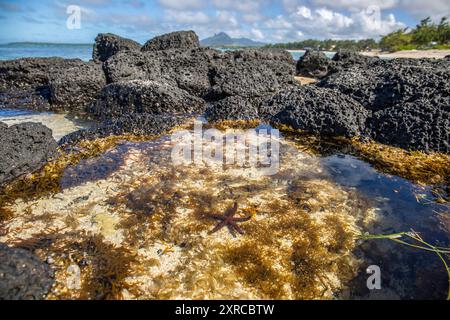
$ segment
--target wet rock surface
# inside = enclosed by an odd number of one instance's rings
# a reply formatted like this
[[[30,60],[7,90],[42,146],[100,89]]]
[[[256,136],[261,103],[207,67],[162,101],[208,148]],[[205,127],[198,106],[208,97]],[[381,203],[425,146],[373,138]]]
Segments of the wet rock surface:
[[[138,51],[141,49],[141,45],[135,41],[125,38],[119,36],[114,34],[108,33],[103,34],[99,34],[96,38],[93,50],[93,60],[97,62],[103,62],[107,60],[107,59],[121,51]]]
[[[153,81],[134,80],[130,81],[114,83],[107,86],[103,89],[98,98],[90,107],[90,113],[101,120],[115,119],[133,113],[149,113],[153,114],[160,113],[202,113],[204,109],[204,100],[191,95],[185,91],[169,84]]]
[[[19,124],[6,128],[2,124],[0,128],[1,133],[0,140],[0,185],[26,173],[31,172],[40,168],[51,158],[56,154],[57,143],[52,136],[51,130],[41,124],[28,122]]]
[[[0,242],[0,300],[38,300],[43,299],[50,290],[53,284],[53,273],[49,265],[39,260],[39,258],[27,250],[16,248],[11,248]]]
[[[319,51],[307,50],[303,56],[299,59],[297,63],[296,68],[297,75],[308,77],[318,78],[319,79],[327,76],[333,63],[324,53]]]
[[[294,86],[279,93],[268,101],[262,104],[260,113],[272,121],[278,123],[287,125],[297,129],[316,134],[352,136],[361,135],[365,133],[365,123],[368,113],[358,102],[334,90],[320,88],[313,86]]]
[[[141,50],[144,51],[154,51],[172,49],[187,49],[196,48],[200,46],[199,39],[194,31],[178,31],[158,36],[152,39],[145,43]]]

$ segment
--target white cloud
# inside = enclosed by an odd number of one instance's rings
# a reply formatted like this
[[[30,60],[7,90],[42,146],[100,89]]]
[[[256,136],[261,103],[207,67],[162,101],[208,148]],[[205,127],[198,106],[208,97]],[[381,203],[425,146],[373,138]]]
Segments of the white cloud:
[[[166,21],[174,22],[180,24],[206,24],[210,22],[210,18],[204,12],[200,11],[182,11],[168,10],[166,11],[166,15],[165,17]]]
[[[265,38],[264,35],[261,30],[254,28],[251,31],[251,33],[253,37],[254,38],[259,40],[263,40]]]
[[[248,12],[252,13],[257,12],[260,8],[263,3],[264,5],[265,0],[213,0],[212,3],[216,8],[236,11],[243,12]]]
[[[215,23],[226,28],[236,28],[239,24],[237,19],[235,15],[229,11],[219,10],[220,11],[216,11],[216,16]]]
[[[352,11],[358,11],[372,6],[376,6],[382,9],[387,9],[392,8],[398,5],[399,0],[341,0],[312,0],[311,3],[318,6],[326,6],[331,8],[335,8],[346,9]]]
[[[195,9],[199,9],[205,6],[206,5],[205,1],[199,0],[158,0],[158,1],[163,7],[173,9],[182,10],[186,10],[186,9],[190,10]]]
[[[310,9],[304,6],[301,6],[297,8],[297,14],[305,18],[310,19],[312,17]]]

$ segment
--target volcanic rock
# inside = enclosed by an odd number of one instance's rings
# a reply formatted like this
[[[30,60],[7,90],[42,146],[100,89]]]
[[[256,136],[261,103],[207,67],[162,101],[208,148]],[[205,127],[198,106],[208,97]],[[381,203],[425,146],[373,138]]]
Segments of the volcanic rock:
[[[185,91],[169,84],[152,81],[135,80],[115,83],[109,85],[104,88],[99,95],[98,99],[90,106],[89,110],[92,115],[101,120],[115,119],[133,113],[149,113],[153,114],[160,113],[202,113],[204,110],[204,100],[191,95]]]
[[[178,31],[158,36],[150,40],[145,43],[141,50],[145,52],[146,51],[155,51],[171,49],[189,49],[196,48],[200,47],[199,39],[194,31]]]
[[[0,300],[41,300],[50,290],[53,284],[53,272],[49,265],[39,260],[39,258],[27,250],[16,248],[12,248],[0,243]]]
[[[135,41],[125,38],[119,36],[114,34],[108,33],[103,34],[98,34],[95,40],[93,51],[93,60],[97,62],[103,62],[107,60],[107,59],[121,51],[138,51],[141,49],[141,45]]]
[[[297,75],[308,77],[319,78],[317,79],[323,78],[329,74],[330,68],[333,63],[324,53],[319,51],[307,50],[303,56],[298,60],[296,67]]]
[[[19,176],[36,170],[43,166],[49,159],[56,155],[57,144],[52,135],[52,131],[41,124],[28,122],[14,125],[8,128],[2,126],[0,138],[0,185],[13,179]]]
[[[365,123],[368,113],[358,102],[334,90],[316,87],[317,86],[301,86],[295,85],[280,92],[267,101],[263,103],[260,109],[260,114],[266,118],[273,122],[287,125],[293,128],[316,134],[329,135],[358,136],[365,133]]]

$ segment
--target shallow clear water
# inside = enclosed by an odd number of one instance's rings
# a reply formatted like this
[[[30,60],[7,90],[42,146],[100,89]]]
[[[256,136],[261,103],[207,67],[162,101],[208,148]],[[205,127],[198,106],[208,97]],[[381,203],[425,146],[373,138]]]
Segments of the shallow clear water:
[[[31,122],[41,123],[51,129],[53,133],[53,136],[57,141],[66,135],[81,129],[88,128],[96,124],[95,122],[72,116],[67,113],[40,112],[24,109],[0,109],[0,122],[4,122],[9,126],[20,123]]]
[[[355,235],[367,232],[371,234],[390,234],[415,229],[425,240],[444,247],[449,245],[449,233],[442,225],[441,214],[448,214],[448,207],[433,203],[430,188],[416,185],[407,180],[379,172],[369,164],[350,155],[340,154],[313,155],[305,152],[301,141],[280,137],[280,167],[275,174],[266,176],[252,166],[224,165],[220,163],[174,164],[172,156],[174,142],[168,135],[152,141],[140,142],[124,142],[96,157],[83,160],[76,165],[67,167],[59,181],[62,190],[55,195],[27,202],[18,201],[10,208],[17,214],[8,224],[10,235],[0,237],[0,241],[13,242],[17,239],[32,238],[48,229],[57,230],[62,244],[44,249],[57,261],[61,251],[77,256],[72,247],[82,247],[87,233],[100,235],[104,242],[128,250],[137,250],[138,258],[136,269],[131,268],[125,280],[117,287],[126,286],[126,297],[161,298],[213,298],[312,299],[316,298],[365,299],[389,298],[394,299],[445,298],[448,283],[443,265],[435,254],[407,248],[387,240],[353,241]],[[240,225],[244,233],[234,238],[227,228],[211,234],[216,222],[211,215],[226,212],[234,203],[238,204],[237,215],[253,217]],[[369,290],[366,285],[368,275],[365,270],[371,265],[378,265],[381,269],[382,290]],[[68,290],[62,286],[65,297],[79,297],[80,292]],[[81,268],[81,273],[89,277],[89,268],[71,260]]]

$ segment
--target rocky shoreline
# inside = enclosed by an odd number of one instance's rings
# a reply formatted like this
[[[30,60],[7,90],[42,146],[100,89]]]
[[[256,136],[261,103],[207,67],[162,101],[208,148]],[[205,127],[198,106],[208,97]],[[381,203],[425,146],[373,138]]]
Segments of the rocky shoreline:
[[[290,126],[296,129],[319,135],[369,138],[382,143],[407,149],[450,153],[450,60],[400,59],[384,60],[374,57],[366,57],[353,52],[341,51],[331,60],[319,52],[309,51],[296,63],[288,52],[280,50],[256,49],[222,52],[200,46],[197,35],[190,30],[163,35],[150,40],[143,47],[134,41],[111,34],[100,34],[96,39],[93,52],[93,60],[86,62],[76,59],[46,58],[27,58],[0,62],[0,107],[70,112],[84,115],[102,122],[97,128],[79,131],[61,139],[60,144],[66,145],[77,141],[125,133],[158,134],[181,122],[184,114],[205,115],[208,120],[260,120]],[[8,150],[1,154],[1,163],[6,164],[19,157],[22,147],[30,151],[42,142],[38,139],[19,139],[26,129],[28,137],[38,136],[46,140],[47,152],[41,152],[36,163],[44,164],[57,149],[51,135],[40,134],[42,128],[22,126],[20,131],[2,126],[9,133],[2,136],[2,146]],[[20,170],[3,166],[0,171],[0,184],[39,167],[35,164],[22,166]],[[302,86],[293,78],[297,75],[319,78],[319,83]]]

